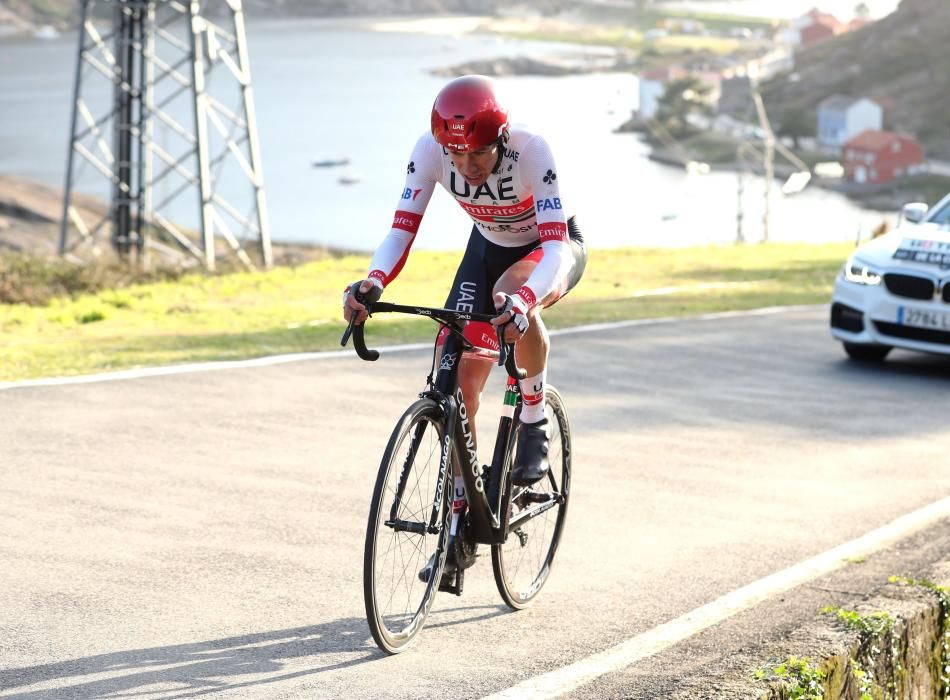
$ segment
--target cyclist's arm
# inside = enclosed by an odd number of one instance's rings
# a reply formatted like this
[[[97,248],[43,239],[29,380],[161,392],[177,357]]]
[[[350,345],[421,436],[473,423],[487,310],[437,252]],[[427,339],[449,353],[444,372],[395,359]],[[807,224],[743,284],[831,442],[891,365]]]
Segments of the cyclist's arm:
[[[526,312],[563,283],[569,274],[573,259],[569,245],[566,218],[559,190],[559,182],[553,156],[547,142],[535,135],[522,151],[519,172],[523,185],[533,191],[536,217],[543,255],[527,281],[515,294],[515,302]]]
[[[384,288],[401,272],[438,179],[441,166],[440,148],[430,134],[426,133],[417,142],[409,161],[406,178],[390,231],[375,252],[371,261],[368,278],[375,280]]]

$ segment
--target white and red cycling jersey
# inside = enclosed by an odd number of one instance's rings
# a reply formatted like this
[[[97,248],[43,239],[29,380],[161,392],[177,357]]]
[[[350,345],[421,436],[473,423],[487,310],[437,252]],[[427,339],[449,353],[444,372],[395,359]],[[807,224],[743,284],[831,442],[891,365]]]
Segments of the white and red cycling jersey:
[[[542,137],[520,129],[511,129],[501,162],[485,183],[477,187],[471,186],[456,170],[449,155],[430,133],[424,134],[415,145],[407,169],[407,176],[391,229],[373,256],[368,277],[378,280],[384,287],[399,274],[405,262],[436,184],[440,184],[471,217],[478,231],[490,242],[503,247],[519,247],[540,241],[543,255],[526,282],[516,293],[516,303],[520,299],[526,311],[552,291],[564,286],[573,261],[568,241],[567,219],[560,194],[557,172],[549,146]]]

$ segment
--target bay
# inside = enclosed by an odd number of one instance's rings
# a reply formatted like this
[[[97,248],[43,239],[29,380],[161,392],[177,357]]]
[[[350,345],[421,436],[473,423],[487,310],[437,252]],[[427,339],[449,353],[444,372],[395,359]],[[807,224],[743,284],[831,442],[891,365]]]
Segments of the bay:
[[[445,79],[431,75],[432,70],[479,58],[522,55],[539,56],[593,50],[569,45],[521,41],[452,31],[465,23],[409,21],[249,19],[248,42],[272,238],[279,241],[315,243],[355,250],[372,250],[387,231],[400,196],[411,147],[428,126],[429,108]],[[591,247],[648,246],[672,247],[733,241],[736,235],[737,177],[730,173],[694,174],[647,160],[648,149],[635,135],[613,133],[637,105],[637,78],[631,74],[610,73],[560,77],[514,77],[497,79],[509,101],[514,122],[536,130],[552,144],[567,209],[576,214]],[[7,41],[0,44],[0,173],[24,176],[62,187],[69,134],[69,111],[77,52],[75,34],[50,41]],[[784,197],[772,186],[770,239],[782,241],[847,241],[882,221],[879,213],[865,211],[838,194],[811,187],[793,197]],[[443,191],[432,199],[415,246],[421,249],[462,249],[472,224]],[[743,200],[745,236],[750,240],[761,238],[765,188],[762,178],[746,179]],[[197,224],[197,203],[178,200],[171,215],[184,226]],[[87,167],[79,178],[81,190],[107,197],[103,179]],[[84,94],[106,100],[110,91],[102,78],[86,77]],[[313,160],[349,158],[346,168],[313,168]],[[238,207],[246,211],[252,200],[245,196]],[[341,185],[341,175],[355,182]]]

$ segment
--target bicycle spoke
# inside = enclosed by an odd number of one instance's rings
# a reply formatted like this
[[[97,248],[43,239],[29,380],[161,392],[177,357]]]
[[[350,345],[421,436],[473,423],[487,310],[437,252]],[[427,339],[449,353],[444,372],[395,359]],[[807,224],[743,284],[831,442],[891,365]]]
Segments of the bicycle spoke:
[[[512,487],[511,507],[508,523],[516,523],[516,529],[510,533],[505,542],[494,546],[492,552],[496,583],[503,599],[511,607],[518,609],[528,605],[543,585],[550,571],[550,566],[561,534],[567,503],[570,475],[570,454],[564,450],[568,430],[562,402],[557,392],[550,388],[546,398],[545,414],[551,427],[548,456],[550,470],[544,479],[527,489]]]
[[[393,654],[407,645],[421,628],[439,584],[432,576],[424,581],[418,576],[442,545],[447,534],[440,529],[436,534],[396,525],[400,523],[428,526],[436,491],[442,447],[441,428],[435,406],[430,400],[421,400],[408,411],[394,433],[381,466],[368,527],[364,582],[364,599],[371,630],[380,647]],[[443,490],[441,512],[448,507],[448,490]]]

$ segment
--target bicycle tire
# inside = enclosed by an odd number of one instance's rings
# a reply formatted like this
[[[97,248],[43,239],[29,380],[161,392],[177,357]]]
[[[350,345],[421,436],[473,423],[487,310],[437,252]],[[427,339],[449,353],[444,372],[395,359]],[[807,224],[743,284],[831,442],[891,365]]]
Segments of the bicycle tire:
[[[563,399],[556,389],[550,385],[545,388],[545,413],[550,425],[549,474],[538,483],[528,488],[513,486],[510,482],[510,471],[506,481],[506,488],[513,489],[509,510],[509,518],[554,494],[560,494],[562,501],[529,521],[510,533],[505,542],[492,545],[492,563],[496,585],[503,600],[512,609],[519,610],[529,606],[547,581],[564,528],[570,491],[571,471],[571,437],[570,424]],[[511,444],[512,454],[517,441],[517,434],[513,434]]]
[[[370,508],[364,551],[364,601],[368,623],[373,637],[379,647],[391,655],[406,649],[422,629],[436,595],[445,561],[451,513],[451,466],[445,475],[436,522],[436,533],[420,532],[418,525],[428,526],[435,500],[440,459],[444,443],[443,412],[432,399],[421,399],[410,406],[395,426],[381,461]],[[437,562],[427,581],[420,580],[419,572],[433,555]],[[416,524],[416,532],[386,524],[394,513],[398,522]]]

